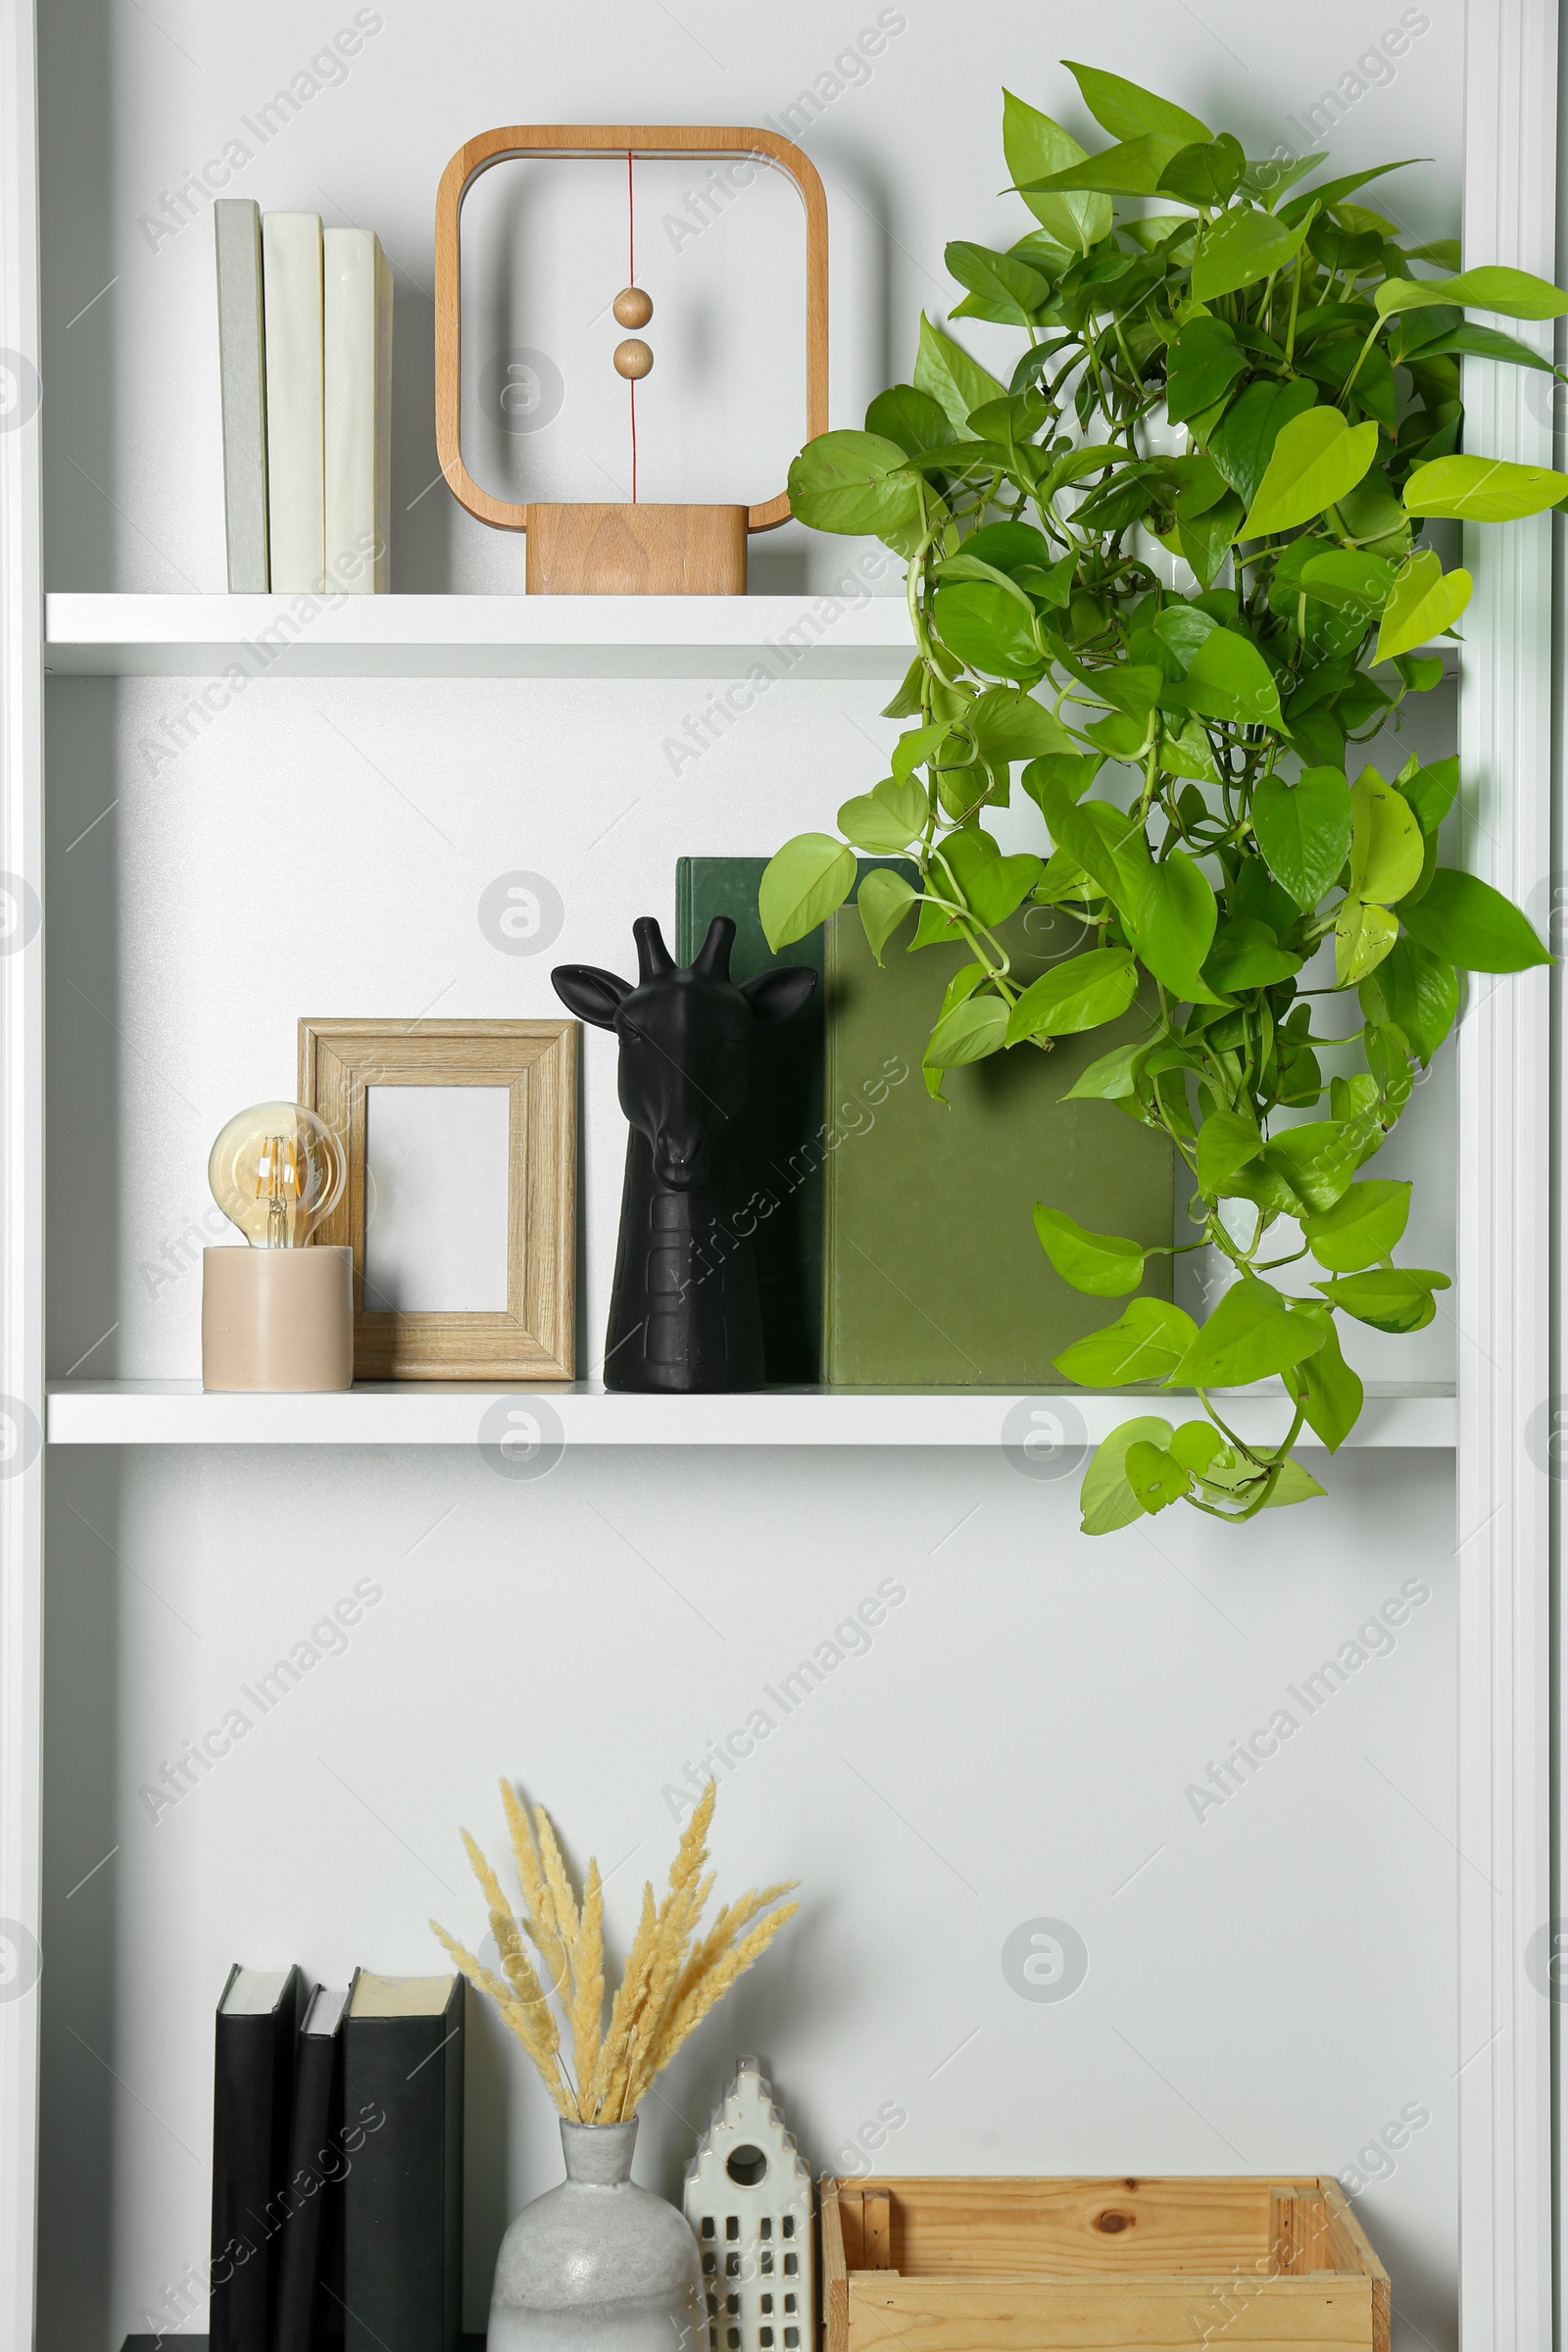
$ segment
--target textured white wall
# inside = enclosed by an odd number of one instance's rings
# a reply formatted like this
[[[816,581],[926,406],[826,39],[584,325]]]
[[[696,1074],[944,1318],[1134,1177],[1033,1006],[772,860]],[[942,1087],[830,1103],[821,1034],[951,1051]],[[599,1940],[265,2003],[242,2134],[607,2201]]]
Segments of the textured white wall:
[[[43,2338],[46,2349],[112,2346],[205,2249],[211,2009],[228,1960],[300,1960],[320,1976],[436,1965],[426,1915],[477,1936],[456,1825],[497,1838],[496,1774],[514,1772],[611,1870],[618,1934],[674,1832],[662,1790],[890,1577],[907,1595],[735,1774],[717,1817],[726,1884],[800,1872],[808,1910],[648,2111],[643,2177],[673,2187],[690,2131],[739,2048],[760,2048],[811,2159],[831,2165],[885,2106],[907,2113],[876,2160],[889,2171],[1343,2169],[1408,2106],[1431,2113],[1360,2201],[1413,2343],[1453,2343],[1453,1525],[1448,1461],[1392,1454],[1336,1464],[1330,1500],[1233,1538],[1175,1514],[1091,1548],[1077,1537],[1069,1488],[1022,1479],[1001,1455],[616,1455],[577,1450],[541,1484],[503,1482],[474,1454],[60,1454],[51,1458]],[[278,682],[258,687],[179,753],[161,730],[188,699],[176,681],[56,686],[51,722],[51,1362],[56,1373],[193,1374],[200,1279],[177,1262],[201,1229],[209,1140],[236,1104],[289,1088],[299,1013],[539,1012],[553,959],[622,960],[633,914],[669,911],[677,854],[762,851],[881,772],[876,686],[783,685],[702,759],[671,760],[696,684]],[[215,16],[171,1],[54,0],[43,13],[50,576],[57,587],[220,588],[222,558],[210,227],[204,215],[152,250],[137,220],[354,16],[351,7]],[[1078,49],[1245,124],[1263,153],[1401,17],[1425,16],[1393,78],[1350,102],[1331,143],[1340,169],[1405,152],[1441,159],[1387,200],[1429,234],[1455,226],[1459,8],[1279,11],[1254,0],[1076,12],[995,0],[983,15],[924,5],[807,134],[832,206],[836,421],[909,363],[918,307],[942,310],[944,238],[1013,234],[997,131],[1002,80],[1082,126],[1058,55]],[[762,120],[816,82],[878,9],[606,6],[562,17],[401,4],[352,62],[234,180],[235,191],[377,225],[399,270],[394,567],[401,589],[517,586],[522,547],[472,525],[431,482],[430,224],[437,172],[461,139],[501,120]],[[500,2228],[553,2175],[549,2111],[477,2014],[469,2084],[468,2324],[480,2325]],[[360,1625],[177,1810],[151,1823],[137,1788],[365,1577],[382,1590]],[[1411,1579],[1432,1594],[1235,1798],[1198,1821],[1186,1790]],[[586,1335],[603,1330],[622,1145],[610,1054],[591,1039],[585,1085]],[[1088,1980],[1059,2005],[1020,1999],[1003,1971],[1005,1938],[1037,1918],[1065,1920],[1088,1946]],[[1433,1263],[1451,1263],[1451,1096],[1441,1064],[1397,1152],[1423,1181]],[[559,941],[536,958],[502,955],[480,925],[485,887],[516,868],[545,873],[564,906]],[[789,530],[757,551],[758,587],[826,582],[853,552]],[[1367,1371],[1451,1376],[1452,1329],[1443,1325]]]

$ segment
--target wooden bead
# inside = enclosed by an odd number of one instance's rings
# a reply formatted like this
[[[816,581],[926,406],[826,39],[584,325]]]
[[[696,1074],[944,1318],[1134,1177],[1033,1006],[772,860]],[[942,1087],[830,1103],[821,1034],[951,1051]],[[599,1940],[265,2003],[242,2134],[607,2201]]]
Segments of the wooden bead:
[[[653,314],[653,303],[646,291],[638,287],[631,286],[622,290],[616,297],[612,305],[613,317],[620,325],[630,328],[641,328],[649,322]]]
[[[648,344],[637,338],[627,338],[617,345],[612,356],[614,368],[622,377],[634,381],[646,377],[654,365],[654,356]]]

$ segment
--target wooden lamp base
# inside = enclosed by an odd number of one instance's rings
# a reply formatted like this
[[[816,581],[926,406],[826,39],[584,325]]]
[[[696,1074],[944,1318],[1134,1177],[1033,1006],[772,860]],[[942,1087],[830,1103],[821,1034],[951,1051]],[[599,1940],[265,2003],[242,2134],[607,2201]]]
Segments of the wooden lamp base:
[[[747,509],[741,505],[638,504],[555,504],[531,502],[526,514],[526,589],[529,594],[627,595],[632,594],[739,595],[747,590]]]

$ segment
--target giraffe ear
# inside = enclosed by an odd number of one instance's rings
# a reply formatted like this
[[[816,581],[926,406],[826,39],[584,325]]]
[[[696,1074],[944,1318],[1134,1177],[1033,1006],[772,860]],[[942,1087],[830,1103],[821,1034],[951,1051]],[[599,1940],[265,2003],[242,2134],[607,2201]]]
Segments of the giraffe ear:
[[[551,973],[552,984],[564,1004],[586,1023],[606,1029],[612,1029],[622,1000],[631,993],[633,984],[604,969],[577,964],[556,967]]]
[[[741,992],[750,1003],[755,1018],[761,1024],[773,1024],[785,1020],[806,1004],[815,988],[818,976],[814,968],[804,966],[785,966],[768,969],[742,983]]]

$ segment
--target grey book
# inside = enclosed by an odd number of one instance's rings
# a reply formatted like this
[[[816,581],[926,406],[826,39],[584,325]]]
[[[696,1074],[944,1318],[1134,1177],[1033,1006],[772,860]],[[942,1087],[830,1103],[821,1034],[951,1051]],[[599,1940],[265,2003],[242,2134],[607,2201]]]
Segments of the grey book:
[[[231,593],[266,593],[270,589],[263,276],[260,207],[252,200],[221,198],[215,201],[215,214],[228,588]]]

